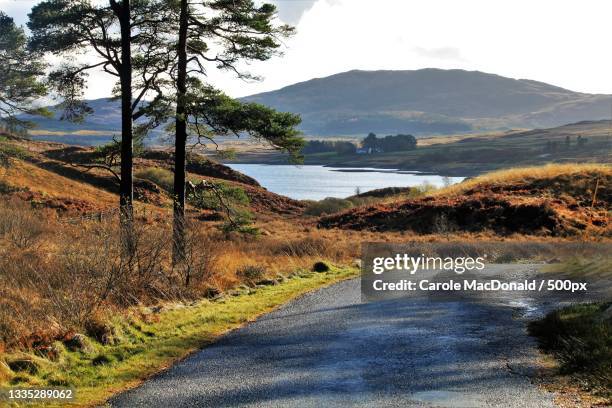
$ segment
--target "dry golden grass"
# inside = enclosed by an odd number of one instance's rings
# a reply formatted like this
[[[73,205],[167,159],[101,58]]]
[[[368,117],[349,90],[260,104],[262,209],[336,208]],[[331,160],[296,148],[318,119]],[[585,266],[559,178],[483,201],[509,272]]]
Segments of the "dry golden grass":
[[[446,188],[425,190],[411,197],[393,196],[373,205],[353,209],[321,218],[318,225],[327,228],[385,231],[412,231],[416,234],[445,234],[460,231],[482,232],[495,236],[512,236],[517,234],[571,237],[588,240],[608,239],[612,232],[609,213],[612,194],[610,187],[612,180],[612,166],[601,164],[554,164],[544,166],[519,168],[489,173]]]
[[[49,209],[35,209],[19,199],[0,200],[0,343],[10,347],[32,347],[39,343],[49,342],[72,331],[90,331],[101,326],[99,319],[110,311],[120,313],[135,305],[150,305],[168,301],[199,299],[213,291],[226,291],[248,282],[236,272],[247,267],[257,267],[264,271],[264,277],[273,278],[300,270],[309,270],[315,262],[323,260],[337,264],[348,264],[358,255],[359,246],[347,239],[340,241],[337,235],[314,230],[300,233],[292,223],[279,220],[265,225],[271,231],[259,236],[220,232],[215,223],[193,220],[189,221],[188,260],[185,265],[173,266],[171,262],[170,217],[164,219],[152,218],[137,210],[137,253],[127,260],[122,256],[117,217],[110,217],[100,221],[71,217],[69,222]],[[186,284],[187,271],[191,280]]]
[[[0,176],[4,182],[16,188],[26,188],[32,192],[37,192],[43,195],[56,198],[73,198],[90,202],[95,203],[103,208],[116,205],[118,201],[117,196],[88,184],[67,178],[24,161],[13,159],[9,167],[0,167]]]
[[[523,181],[537,179],[551,179],[560,176],[592,175],[594,182],[598,176],[607,177],[612,177],[612,166],[605,164],[587,163],[583,164],[575,163],[567,163],[565,164],[550,164],[542,166],[525,167],[515,168],[491,172],[451,186],[433,191],[430,195],[441,196],[454,196],[459,195],[468,190],[472,190],[485,185],[498,184],[510,184]]]

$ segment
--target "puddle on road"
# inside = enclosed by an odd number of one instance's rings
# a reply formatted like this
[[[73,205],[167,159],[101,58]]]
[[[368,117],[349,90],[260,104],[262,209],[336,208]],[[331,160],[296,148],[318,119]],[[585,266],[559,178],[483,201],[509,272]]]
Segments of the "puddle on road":
[[[535,305],[534,299],[524,298],[518,298],[520,299],[513,300],[509,302],[509,306],[514,309],[518,309],[520,317],[529,319],[539,317],[543,315],[543,314],[539,307]]]
[[[411,399],[418,402],[432,404],[438,407],[469,408],[473,408],[483,406],[483,402],[478,398],[472,395],[466,393],[455,391],[433,390],[431,391],[425,391],[413,393]]]

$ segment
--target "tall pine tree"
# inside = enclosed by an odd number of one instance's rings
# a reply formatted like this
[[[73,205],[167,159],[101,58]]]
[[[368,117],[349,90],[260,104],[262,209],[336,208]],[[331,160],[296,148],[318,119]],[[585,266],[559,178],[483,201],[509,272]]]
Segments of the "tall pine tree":
[[[28,25],[32,32],[30,49],[66,56],[64,64],[49,76],[56,90],[64,99],[64,119],[80,120],[91,110],[82,99],[88,72],[95,69],[102,70],[117,79],[116,95],[121,99],[121,136],[120,206],[125,246],[130,253],[134,250],[133,235],[133,190],[134,120],[152,111],[151,105],[142,103],[150,90],[157,91],[156,99],[161,97],[157,82],[161,73],[165,72],[172,63],[174,53],[162,46],[158,31],[168,16],[163,15],[163,1],[145,0],[111,0],[106,4],[84,0],[46,0],[33,7]],[[71,63],[78,52],[85,52],[93,61],[80,64]],[[146,130],[147,126],[157,124],[155,119],[139,130]]]
[[[189,132],[200,138],[210,139],[216,135],[248,133],[253,137],[267,140],[274,147],[288,152],[296,160],[303,143],[294,127],[301,122],[298,116],[279,112],[256,104],[242,104],[224,95],[205,83],[207,76],[207,67],[231,71],[241,78],[255,78],[242,70],[240,63],[246,61],[265,61],[277,54],[283,38],[294,32],[291,26],[274,24],[276,9],[271,3],[258,6],[251,0],[221,0],[201,1],[176,0],[173,4],[176,15],[178,36],[176,47],[178,61],[176,66],[175,165],[174,188],[174,261],[181,261],[185,256],[185,216],[186,146]]]

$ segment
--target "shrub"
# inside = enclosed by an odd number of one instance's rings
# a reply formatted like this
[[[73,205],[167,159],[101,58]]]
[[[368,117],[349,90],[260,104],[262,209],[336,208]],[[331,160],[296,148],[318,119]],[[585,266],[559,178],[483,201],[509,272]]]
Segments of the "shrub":
[[[16,206],[4,206],[0,208],[0,236],[10,242],[16,247],[20,249],[32,248],[39,239],[48,229],[46,225],[41,221],[39,217],[31,211],[22,207]]]
[[[238,206],[248,205],[250,201],[248,196],[243,188],[235,186],[222,182],[207,182],[209,188],[204,189],[200,188],[196,192],[189,195],[188,199],[191,204],[198,208],[203,209],[221,211],[225,211],[227,207],[232,208]]]
[[[173,190],[174,178],[173,172],[162,168],[152,167],[147,168],[138,170],[135,172],[135,176],[142,179],[150,181],[156,184],[168,193],[172,194]]]
[[[440,189],[426,181],[421,184],[422,185],[415,186],[412,188],[408,194],[409,199],[410,198],[416,198],[431,194],[439,190]]]
[[[25,159],[30,157],[30,153],[22,147],[17,146],[8,143],[2,142],[0,145],[0,157],[12,157],[20,159]]]
[[[241,278],[251,283],[262,278],[266,273],[265,267],[258,265],[247,265],[240,268],[236,271],[236,275]]]
[[[309,202],[305,212],[306,215],[320,216],[324,214],[331,214],[335,213],[352,208],[353,208],[354,204],[350,200],[330,197],[324,199],[319,201]]]
[[[107,217],[102,221],[84,219],[80,221],[64,222],[51,211],[35,209],[19,201],[0,200],[0,349],[29,349],[58,340],[65,341],[68,333],[85,333],[103,343],[115,343],[124,341],[128,335],[126,330],[109,318],[134,305],[155,305],[162,301],[185,301],[213,295],[211,288],[226,289],[235,284],[235,272],[245,253],[245,247],[259,256],[261,248],[243,238],[239,246],[223,239],[227,236],[202,223],[187,225],[186,260],[177,265],[172,264],[172,242],[168,238],[169,225],[161,221],[152,222],[137,211],[134,240],[137,248],[133,256],[125,256],[120,238],[119,224],[116,218]],[[240,272],[245,278],[257,282],[266,269],[259,267],[249,267]]]
[[[612,375],[609,364],[612,359],[612,326],[609,319],[605,315],[605,311],[612,306],[612,302],[601,304],[580,304],[567,307],[550,313],[541,320],[533,322],[529,325],[529,333],[537,337],[542,349],[555,355],[561,361],[561,373],[580,375],[587,386],[594,387],[605,396],[609,396],[612,388]]]
[[[226,233],[236,232],[253,235],[258,235],[259,231],[256,227],[252,226],[253,218],[253,214],[245,207],[251,202],[244,189],[224,182],[205,182],[197,186],[196,191],[192,191],[187,198],[190,203],[197,208],[217,211],[223,215],[224,223],[219,226],[220,230]]]
[[[330,270],[330,268],[328,264],[322,261],[317,261],[319,262],[314,263],[312,270],[319,273],[326,272]]]
[[[330,253],[330,249],[334,248],[334,242],[315,236],[307,236],[303,238],[290,240],[284,240],[273,247],[271,249],[272,254],[296,257],[315,256],[324,256]]]
[[[250,211],[241,209],[229,209],[230,215],[226,217],[226,221],[220,225],[220,230],[226,233],[236,232],[255,236],[260,234],[260,229],[252,225],[253,221],[253,215]]]
[[[198,230],[188,228],[185,252],[185,261],[179,265],[179,272],[183,275],[185,286],[194,286],[202,291],[203,296],[207,297],[211,289],[207,284],[208,280],[213,276],[218,263],[218,256],[221,251],[221,243]]]

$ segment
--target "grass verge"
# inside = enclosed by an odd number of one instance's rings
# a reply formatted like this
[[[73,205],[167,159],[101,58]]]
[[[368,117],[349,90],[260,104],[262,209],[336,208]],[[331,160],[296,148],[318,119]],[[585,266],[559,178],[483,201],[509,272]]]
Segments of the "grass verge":
[[[569,375],[583,390],[604,398],[608,403],[612,403],[612,317],[609,310],[612,306],[612,302],[573,305],[550,313],[542,319],[531,323],[529,327],[530,334],[536,336],[543,351],[551,354],[559,361],[559,373],[563,375]]]
[[[203,300],[191,305],[175,305],[162,312],[134,313],[114,319],[115,344],[103,345],[90,339],[86,339],[87,346],[77,351],[70,351],[61,343],[56,343],[52,358],[30,355],[10,355],[0,356],[0,369],[19,359],[33,362],[24,366],[28,369],[15,373],[0,370],[0,386],[29,387],[61,386],[75,388],[77,397],[74,406],[92,406],[102,403],[114,394],[135,386],[148,377],[168,367],[178,360],[216,340],[221,335],[244,324],[305,293],[336,282],[357,276],[357,269],[332,267],[329,271],[321,273],[307,272],[296,273],[279,284],[254,288],[245,288],[215,301]],[[59,404],[47,403],[45,407],[66,406],[65,402]]]

